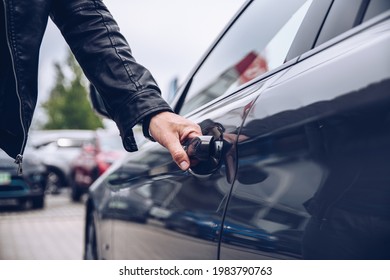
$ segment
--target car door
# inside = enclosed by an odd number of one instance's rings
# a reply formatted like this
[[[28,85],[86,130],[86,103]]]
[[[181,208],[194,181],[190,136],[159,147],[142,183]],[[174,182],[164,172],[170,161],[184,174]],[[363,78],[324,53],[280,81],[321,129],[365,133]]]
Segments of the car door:
[[[238,157],[238,170],[223,224],[220,253],[221,259],[299,259],[304,257],[313,258],[364,258],[369,251],[378,250],[379,259],[385,255],[389,248],[383,240],[389,233],[388,219],[390,195],[388,188],[390,180],[388,169],[390,130],[389,120],[390,112],[390,61],[388,46],[390,42],[388,6],[382,5],[386,1],[354,1],[354,5],[348,7],[356,13],[347,17],[342,8],[346,1],[334,1],[324,25],[316,48],[300,56],[299,60],[275,80],[267,89],[263,90],[251,108],[240,131],[237,145]],[[337,229],[348,236],[335,236],[332,242],[325,241],[334,225],[327,222],[330,218],[340,219],[342,226]],[[348,256],[347,243],[357,241],[360,252]],[[344,28],[329,35],[333,29],[328,27],[340,20],[345,23]],[[373,227],[364,221],[371,214],[377,216],[380,222]],[[350,226],[355,222],[359,221],[358,230],[349,230]],[[356,17],[358,17],[365,22],[357,27]],[[372,15],[364,16],[375,9],[377,17]],[[380,4],[384,9],[376,9]],[[360,232],[371,232],[365,235]]]
[[[237,169],[236,145],[238,133],[249,109],[261,91],[266,88],[283,73],[282,69],[293,63],[294,59],[285,63],[285,57],[301,23],[312,1],[300,0],[289,1],[281,12],[276,2],[268,1],[248,1],[205,56],[190,77],[182,87],[174,103],[175,110],[200,124],[204,137],[200,146],[205,145],[206,153],[199,156],[200,162],[188,172],[180,171],[164,148],[154,143],[145,144],[139,152],[130,155],[128,159],[106,179],[111,196],[106,199],[105,219],[110,219],[112,223],[112,238],[109,245],[104,247],[105,254],[115,259],[218,259],[221,228],[228,199]],[[258,76],[262,76],[261,80],[253,82]]]

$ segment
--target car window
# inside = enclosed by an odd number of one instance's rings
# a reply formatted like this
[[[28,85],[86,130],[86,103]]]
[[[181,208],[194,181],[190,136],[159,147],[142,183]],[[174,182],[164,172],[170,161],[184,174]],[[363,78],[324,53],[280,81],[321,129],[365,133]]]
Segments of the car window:
[[[87,140],[85,139],[66,138],[62,138],[62,137],[57,140],[57,146],[60,148],[81,148]]]
[[[268,71],[272,70],[284,63],[286,56],[299,27],[312,1],[308,0],[298,0],[284,1],[282,10],[280,1],[266,0],[256,0],[249,5],[223,37],[207,58],[193,77],[191,86],[187,92],[186,99],[180,113],[185,114],[230,91]]]
[[[364,22],[376,16],[377,15],[390,9],[390,1],[388,0],[371,0],[366,11],[363,21]]]
[[[360,24],[365,21],[389,9],[390,7],[390,0],[335,0],[328,15],[315,46],[320,45]]]
[[[327,18],[325,22],[320,35],[316,43],[316,47],[317,46],[323,43],[352,28],[356,25],[357,17],[362,6],[367,1],[363,0],[339,0],[334,2]]]

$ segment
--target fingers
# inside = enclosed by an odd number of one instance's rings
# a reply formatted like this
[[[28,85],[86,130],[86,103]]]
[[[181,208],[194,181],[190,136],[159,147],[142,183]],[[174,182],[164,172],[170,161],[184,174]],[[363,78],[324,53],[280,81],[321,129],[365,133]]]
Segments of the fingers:
[[[190,166],[190,161],[187,154],[184,150],[182,146],[179,141],[170,141],[169,143],[168,141],[166,148],[167,148],[176,164],[183,170],[187,170]]]
[[[200,127],[196,124],[180,116],[173,113],[167,112],[163,112],[154,116],[151,120],[149,125],[149,129],[151,134],[156,141],[162,145],[167,148],[176,164],[183,170],[187,170],[190,166],[190,160],[187,154],[183,149],[182,144],[186,139],[191,138],[202,135]]]

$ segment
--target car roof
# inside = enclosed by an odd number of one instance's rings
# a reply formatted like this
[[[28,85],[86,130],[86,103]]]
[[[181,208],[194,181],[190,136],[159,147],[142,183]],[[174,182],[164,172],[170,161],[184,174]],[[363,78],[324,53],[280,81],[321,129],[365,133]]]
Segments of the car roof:
[[[94,131],[92,130],[76,130],[68,129],[66,130],[35,130],[30,132],[29,135],[29,143],[33,146],[41,145],[45,143],[48,143],[53,142],[61,138],[79,139],[83,139],[88,140],[93,138],[94,136]]]

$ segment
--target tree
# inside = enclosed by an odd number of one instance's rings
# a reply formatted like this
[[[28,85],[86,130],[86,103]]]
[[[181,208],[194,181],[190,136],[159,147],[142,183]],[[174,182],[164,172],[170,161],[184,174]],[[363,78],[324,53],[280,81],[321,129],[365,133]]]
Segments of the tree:
[[[49,99],[43,103],[42,107],[47,114],[48,120],[44,125],[43,129],[91,129],[93,130],[103,126],[102,120],[93,112],[88,97],[88,90],[86,84],[86,79],[80,67],[71,52],[69,51],[66,61],[65,69],[61,65],[59,62],[55,63],[56,79],[55,85],[51,91]],[[69,75],[65,76],[64,69],[69,71]]]

